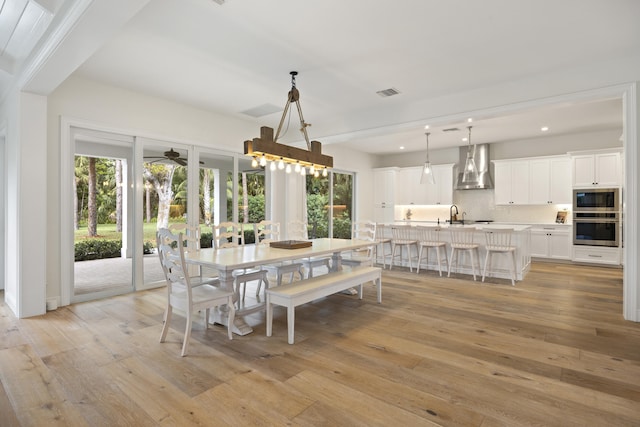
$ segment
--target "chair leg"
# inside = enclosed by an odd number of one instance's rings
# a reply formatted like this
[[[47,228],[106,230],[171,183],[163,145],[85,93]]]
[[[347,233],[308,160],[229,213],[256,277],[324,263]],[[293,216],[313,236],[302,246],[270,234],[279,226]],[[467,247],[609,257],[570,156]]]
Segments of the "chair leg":
[[[188,346],[191,333],[192,323],[192,319],[191,321],[192,315],[191,310],[187,310],[186,323],[184,338],[181,355],[183,357],[187,355]]]
[[[395,257],[397,245],[393,245],[392,250],[390,262],[390,270],[392,270],[393,265]]]
[[[482,282],[484,282],[487,271],[487,266],[491,255],[491,251],[489,250],[488,249],[485,258],[484,267],[482,277]]]
[[[512,264],[512,286],[515,286],[515,280],[517,279],[516,274],[516,256],[515,251],[513,251],[511,252]]]
[[[449,258],[448,267],[448,273],[447,277],[450,277],[451,269],[453,263],[455,248],[452,248],[451,250],[451,254]]]
[[[422,257],[423,250],[425,247],[421,245],[418,252],[417,269],[417,274],[419,274],[420,269],[420,265]],[[428,248],[427,251],[427,257],[426,255],[427,262],[427,266],[428,264]]]
[[[439,276],[442,277],[441,259],[440,246],[437,246],[435,247],[437,259],[439,272]],[[446,254],[446,249],[445,251],[445,256]],[[428,256],[427,259],[428,261]]]
[[[172,305],[168,304],[165,311],[162,330],[160,340],[161,343],[165,342],[167,334],[169,329],[169,325],[171,320],[172,314]]]

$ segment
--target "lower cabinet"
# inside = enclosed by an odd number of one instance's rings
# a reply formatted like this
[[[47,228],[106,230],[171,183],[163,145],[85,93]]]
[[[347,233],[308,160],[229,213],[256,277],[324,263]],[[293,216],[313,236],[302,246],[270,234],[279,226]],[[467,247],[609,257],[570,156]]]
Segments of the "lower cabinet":
[[[571,226],[567,225],[563,226],[547,226],[533,225],[531,229],[531,257],[570,260],[572,257]]]

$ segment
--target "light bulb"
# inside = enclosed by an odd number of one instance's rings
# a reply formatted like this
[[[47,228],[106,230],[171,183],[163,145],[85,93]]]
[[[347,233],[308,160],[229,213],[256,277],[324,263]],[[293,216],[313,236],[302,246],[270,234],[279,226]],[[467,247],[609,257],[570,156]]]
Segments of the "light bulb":
[[[253,157],[251,164],[252,168],[257,168],[259,163],[258,162],[257,158],[255,157]]]
[[[265,167],[267,163],[267,160],[265,156],[263,154],[260,158],[259,164],[261,167]]]
[[[322,174],[323,177],[327,177],[328,175],[328,173],[327,168],[324,168]]]
[[[300,169],[300,174],[303,176],[307,175],[306,174],[306,168],[302,167]]]
[[[287,174],[291,173],[292,170],[291,165],[292,164],[287,164],[286,167],[285,171]]]
[[[300,173],[301,167],[298,161],[295,166],[295,171],[296,173]]]
[[[309,174],[314,174],[315,170],[314,164],[313,166],[312,164],[309,168]]]
[[[270,169],[271,171],[275,171],[276,169],[276,162],[274,161],[272,161],[270,165]]]
[[[314,175],[315,178],[318,178],[320,174],[318,170],[315,170],[313,175]]]
[[[279,170],[283,170],[285,167],[285,166],[284,162],[282,158],[280,158],[279,162],[278,160],[278,164],[277,166]]]

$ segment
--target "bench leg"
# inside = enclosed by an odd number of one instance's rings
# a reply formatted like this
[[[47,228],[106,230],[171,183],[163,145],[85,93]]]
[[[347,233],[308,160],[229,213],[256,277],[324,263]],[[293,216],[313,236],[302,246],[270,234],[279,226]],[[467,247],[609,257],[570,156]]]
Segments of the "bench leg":
[[[288,339],[288,343],[290,344],[294,344],[294,334],[295,312],[295,308],[292,304],[287,307],[287,319]]]
[[[382,288],[381,285],[381,277],[378,277],[375,281],[375,282],[377,289],[377,301],[380,305],[381,301]]]
[[[363,299],[363,284],[360,284],[358,287],[358,295],[359,299]]]
[[[270,300],[270,296],[267,292],[266,301],[266,336],[271,338],[272,334],[272,328],[273,312],[273,308]]]

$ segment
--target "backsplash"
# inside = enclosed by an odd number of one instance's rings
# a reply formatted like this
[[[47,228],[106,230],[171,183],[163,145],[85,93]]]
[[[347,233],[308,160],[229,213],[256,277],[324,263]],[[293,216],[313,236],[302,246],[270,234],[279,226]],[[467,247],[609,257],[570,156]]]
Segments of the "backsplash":
[[[571,205],[520,205],[512,206],[502,205],[496,206],[494,202],[494,190],[456,190],[454,194],[454,203],[458,209],[458,219],[461,219],[464,211],[466,220],[492,220],[496,222],[529,223],[555,223],[557,212],[564,210],[570,212],[567,216],[570,223],[571,217]],[[449,219],[450,206],[439,206],[402,205],[395,207],[395,220],[430,221],[435,221],[439,220],[443,222]],[[410,209],[410,218],[407,218],[407,214]]]

